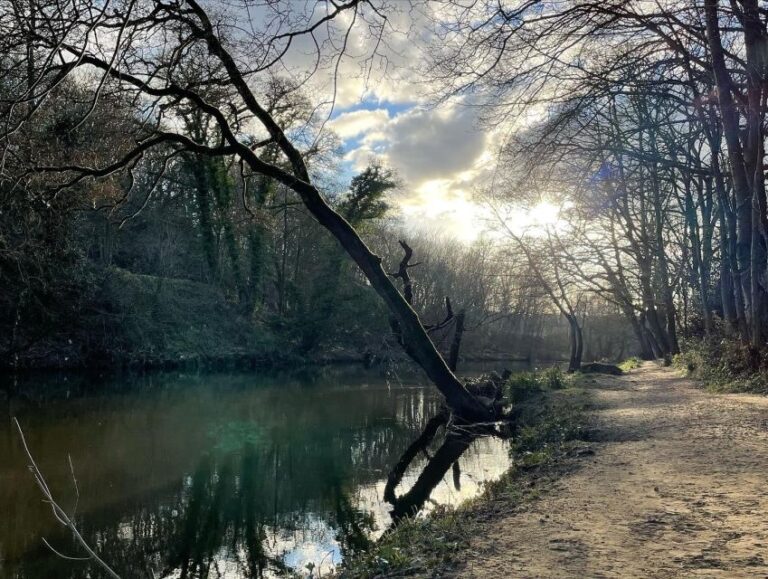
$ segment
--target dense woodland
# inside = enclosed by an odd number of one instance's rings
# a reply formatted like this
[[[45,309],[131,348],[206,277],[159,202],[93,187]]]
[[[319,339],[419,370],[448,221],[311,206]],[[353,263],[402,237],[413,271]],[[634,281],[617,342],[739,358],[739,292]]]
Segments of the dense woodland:
[[[0,245],[2,363],[16,367],[175,364],[190,360],[257,364],[338,356],[375,360],[410,355],[455,404],[471,406],[444,359],[456,342],[467,355],[557,359],[567,355],[571,371],[587,359],[615,359],[631,354],[667,360],[705,345],[707,360],[727,355],[741,371],[761,367],[766,340],[766,202],[763,165],[766,88],[766,8],[757,2],[622,2],[400,2],[242,3],[134,1],[114,4],[9,0],[2,3],[2,203]],[[351,176],[344,164],[344,143],[326,126],[334,99],[311,88],[313,79],[334,77],[353,37],[366,49],[361,62],[384,60],[394,19],[407,17],[413,37],[432,35],[413,68],[429,82],[432,107],[449,101],[483,110],[481,129],[498,133],[494,177],[474,193],[488,216],[485,233],[469,244],[452,240],[449,232],[420,232],[402,224],[397,202],[408,188],[391,168],[375,162]],[[558,223],[527,232],[511,225],[508,212],[544,201],[559,209]],[[303,77],[288,65],[294,50],[313,55]],[[246,10],[250,25],[238,25]]]
[[[155,146],[134,148],[137,139],[147,139],[146,105],[110,77],[97,78],[98,99],[84,80],[35,67],[47,63],[43,41],[9,34],[6,41],[3,89],[8,122],[16,125],[4,144],[2,291],[3,365],[15,367],[92,367],[283,364],[298,360],[357,359],[384,361],[403,356],[389,328],[389,316],[360,273],[287,184],[248,169],[236,155],[184,149],[160,136]],[[394,273],[401,258],[400,238],[415,248],[413,306],[433,328],[432,337],[447,353],[455,324],[446,305],[465,314],[465,356],[557,359],[567,355],[567,328],[516,250],[484,239],[470,245],[451,239],[450,233],[405,231],[397,216],[396,197],[403,187],[393,172],[375,163],[346,182],[339,175],[343,146],[331,131],[320,132],[320,116],[302,88],[272,73],[255,85],[266,112],[298,142],[307,166],[332,208],[358,231]],[[578,312],[605,336],[595,341],[589,354],[595,357],[620,357],[632,351],[632,338],[621,326],[617,309],[583,303]],[[213,144],[221,137],[207,114],[184,104],[173,121],[183,138]],[[178,73],[203,87],[218,64],[181,62]],[[275,142],[264,142],[258,148],[263,158],[282,168],[287,164]],[[227,107],[228,90],[203,88],[206,100]],[[26,15],[21,5],[6,13],[7,32]]]

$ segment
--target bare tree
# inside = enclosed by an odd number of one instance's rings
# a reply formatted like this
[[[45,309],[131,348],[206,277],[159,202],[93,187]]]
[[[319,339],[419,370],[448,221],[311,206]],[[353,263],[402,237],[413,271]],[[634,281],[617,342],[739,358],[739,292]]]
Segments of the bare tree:
[[[676,301],[686,299],[679,279],[694,287],[705,330],[713,331],[712,309],[719,309],[731,333],[738,333],[755,348],[765,346],[762,328],[766,320],[766,210],[764,176],[764,145],[766,58],[762,49],[768,37],[766,12],[756,0],[732,2],[666,0],[650,4],[642,1],[587,2],[579,0],[550,4],[524,1],[501,4],[487,0],[464,2],[446,0],[432,13],[436,32],[444,41],[435,46],[429,68],[432,78],[442,84],[442,97],[469,95],[473,103],[486,106],[485,121],[493,125],[540,117],[541,139],[527,145],[529,150],[542,151],[542,145],[558,147],[549,160],[579,152],[583,156],[591,155],[601,171],[625,172],[623,179],[638,180],[626,196],[643,195],[661,215],[653,216],[646,236],[641,223],[629,243],[655,244],[654,263],[636,262],[646,294],[650,285],[659,285],[658,309],[664,320],[656,324],[653,311],[642,312],[652,325],[663,350],[676,352]],[[677,241],[665,227],[682,214],[687,235]],[[596,123],[611,129],[606,139],[584,142],[582,130],[593,135]],[[671,245],[680,249],[672,263],[660,248]],[[717,256],[720,265],[716,282],[712,281],[711,261]],[[627,125],[627,102],[636,109],[634,121]],[[713,283],[720,284],[719,305],[713,294]]]

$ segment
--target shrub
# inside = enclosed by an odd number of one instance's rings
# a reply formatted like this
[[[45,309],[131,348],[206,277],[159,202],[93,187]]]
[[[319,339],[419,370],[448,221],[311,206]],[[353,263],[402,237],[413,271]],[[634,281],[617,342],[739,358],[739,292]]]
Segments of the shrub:
[[[545,386],[551,390],[557,390],[566,387],[566,378],[560,367],[556,366],[552,366],[542,373],[542,378]]]
[[[618,366],[622,371],[627,372],[627,371],[639,368],[643,362],[637,357],[633,356],[621,362]]]
[[[560,448],[564,443],[579,438],[582,430],[584,406],[583,402],[570,399],[558,399],[549,403],[544,411],[540,413],[536,420],[522,427],[514,439],[512,445],[513,452],[520,457],[533,453],[537,463],[554,449]]]
[[[683,370],[690,376],[700,381],[710,389],[723,392],[749,392],[768,393],[768,351],[755,349],[735,338],[718,336],[700,339],[692,339],[684,342],[681,354],[677,355],[673,361],[675,366]]]

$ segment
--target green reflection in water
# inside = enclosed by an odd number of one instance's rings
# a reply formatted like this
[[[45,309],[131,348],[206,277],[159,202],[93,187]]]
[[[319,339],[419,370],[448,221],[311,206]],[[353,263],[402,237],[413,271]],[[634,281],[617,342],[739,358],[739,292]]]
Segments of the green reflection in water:
[[[377,373],[348,368],[303,375],[220,374],[212,375],[165,373],[91,381],[52,375],[27,381],[0,392],[0,412],[20,419],[31,448],[55,495],[65,509],[77,509],[75,518],[84,537],[124,578],[154,575],[181,577],[258,577],[278,574],[288,565],[303,570],[307,564],[326,569],[349,553],[362,548],[388,525],[390,506],[381,498],[388,472],[440,405],[434,389],[412,378],[389,382]],[[7,419],[0,432],[0,577],[35,579],[46,577],[71,578],[87,576],[88,563],[61,561],[42,544],[41,536],[65,554],[82,555],[66,531],[58,527],[28,473],[18,440]],[[472,445],[462,458],[463,484],[459,490],[446,480],[432,494],[440,502],[455,502],[477,491],[479,481],[497,476],[507,467],[506,445],[488,440]],[[76,501],[67,456],[71,456],[81,496]],[[407,488],[418,476],[423,460],[402,483]]]

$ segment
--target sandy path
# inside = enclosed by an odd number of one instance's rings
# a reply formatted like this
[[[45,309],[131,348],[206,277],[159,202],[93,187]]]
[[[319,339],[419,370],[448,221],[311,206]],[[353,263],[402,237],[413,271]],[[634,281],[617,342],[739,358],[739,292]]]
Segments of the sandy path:
[[[690,381],[650,364],[619,378],[599,377],[594,391],[597,405],[594,443],[595,455],[579,459],[580,466],[557,482],[556,487],[521,510],[503,515],[489,526],[488,533],[474,542],[471,558],[455,577],[638,578],[696,577],[719,578],[768,577],[768,398],[745,395],[713,395],[694,388]]]

